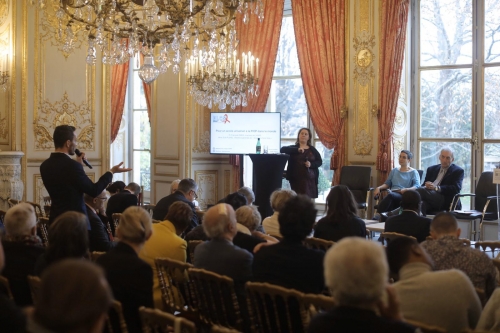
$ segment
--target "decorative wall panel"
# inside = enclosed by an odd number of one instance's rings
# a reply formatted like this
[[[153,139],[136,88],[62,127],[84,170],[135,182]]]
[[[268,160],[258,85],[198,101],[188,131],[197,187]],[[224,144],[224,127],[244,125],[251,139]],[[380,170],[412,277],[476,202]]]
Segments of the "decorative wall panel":
[[[33,179],[34,177],[33,185],[34,183],[34,197],[33,202],[40,204],[43,208],[44,202],[43,197],[48,196],[50,196],[49,195],[44,185],[40,174],[34,174]],[[89,178],[94,182],[95,182],[95,173],[86,173]]]
[[[22,201],[24,189],[24,185],[21,179],[21,159],[25,153],[19,152],[0,152],[0,209],[7,211],[8,207],[7,201],[9,198]]]
[[[194,181],[198,184],[198,193],[197,191],[199,205],[201,209],[206,209],[207,205],[210,204],[212,205],[217,203],[217,199],[218,197],[217,193],[218,183],[218,171],[214,170],[207,171],[195,171]]]

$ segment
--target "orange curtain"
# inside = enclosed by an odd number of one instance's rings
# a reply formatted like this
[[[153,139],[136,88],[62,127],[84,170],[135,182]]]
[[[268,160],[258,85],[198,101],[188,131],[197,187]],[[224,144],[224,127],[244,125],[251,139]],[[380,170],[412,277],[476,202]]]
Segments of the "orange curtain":
[[[254,96],[248,99],[248,107],[238,106],[234,112],[264,112],[266,107],[270,91],[278,49],[279,39],[283,15],[284,0],[264,0],[264,19],[261,23],[253,12],[250,16],[250,21],[246,24],[243,23],[243,15],[238,14],[236,18],[236,29],[238,38],[240,41],[238,47],[238,56],[241,60],[241,54],[246,53],[250,51],[259,61],[258,83],[260,92],[258,96]],[[233,190],[238,190],[240,182],[239,175],[240,160],[239,155],[229,155],[229,162],[233,167]]]
[[[127,88],[129,65],[128,60],[125,64],[115,65],[112,68],[111,79],[111,144],[115,140],[119,130],[123,114],[124,107]],[[128,44],[128,38],[127,40],[127,46]]]
[[[340,169],[345,163],[345,120],[343,109],[345,102],[345,0],[292,0],[292,6],[294,27],[299,61],[305,96],[308,107],[314,127],[323,145],[329,149],[335,149],[329,165],[332,170]],[[333,181],[336,185],[340,179],[340,172],[335,172]]]
[[[377,169],[379,172],[379,184],[385,181],[393,165],[393,153],[392,142],[394,130],[394,123],[396,114],[405,46],[409,6],[409,0],[382,0],[382,14],[380,32],[381,37],[380,46],[379,86],[378,101],[380,110],[378,122],[378,126],[379,148],[377,158]]]

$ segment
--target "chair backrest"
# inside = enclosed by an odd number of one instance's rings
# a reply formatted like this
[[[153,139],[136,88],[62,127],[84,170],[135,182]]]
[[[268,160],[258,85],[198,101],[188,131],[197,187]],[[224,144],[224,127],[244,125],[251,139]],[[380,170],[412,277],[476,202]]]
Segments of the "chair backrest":
[[[352,193],[355,199],[358,204],[358,209],[362,209],[366,208],[367,194],[370,189],[371,167],[367,166],[343,166],[341,172],[340,181],[339,185],[344,185],[348,187]]]
[[[30,289],[33,302],[33,303],[35,306],[38,298],[38,295],[41,283],[41,279],[37,276],[34,276],[28,275],[27,278]]]
[[[240,331],[223,327],[218,325],[213,325],[210,332],[213,333],[241,333]]]
[[[495,253],[495,251],[500,250],[500,241],[478,241],[474,244],[474,248],[479,249],[484,252],[488,251],[488,247],[491,250],[492,254],[493,257]]]
[[[112,221],[111,221],[113,224],[115,232],[116,234],[116,230],[119,224],[119,221],[121,217],[122,213],[113,213],[112,216]]]
[[[309,323],[309,318],[307,309],[301,300],[304,296],[304,294],[296,290],[286,288],[266,283],[247,282],[246,287],[247,295],[250,311],[252,324],[256,325],[255,329],[260,332],[265,333],[305,332]]]
[[[107,333],[128,333],[127,325],[124,317],[122,304],[114,299],[108,312],[108,317],[106,323],[107,329]]]
[[[224,276],[203,269],[189,268],[188,274],[194,288],[197,301],[200,320],[206,324],[213,325],[219,325],[233,329],[243,330],[243,323],[239,303],[235,291],[234,282],[231,278]]]
[[[381,239],[382,237],[382,242],[384,245],[386,240],[387,242],[387,243],[394,239],[401,237],[407,237],[411,238],[416,239],[415,237],[402,234],[394,232],[382,232],[380,235]]]
[[[475,201],[475,210],[482,211],[485,205],[488,200],[487,197],[490,196],[496,196],[496,184],[493,183],[493,171],[484,171],[480,176],[476,187],[474,203]],[[487,212],[496,214],[497,210],[497,205],[496,200],[491,200],[487,208]]]
[[[91,261],[95,263],[100,256],[106,253],[106,252],[97,251],[93,251],[90,253],[90,257]]]
[[[38,219],[37,226],[37,230],[39,234],[43,244],[46,248],[48,245],[48,232],[49,224],[48,226],[49,220],[47,217],[42,217]]]
[[[447,332],[446,329],[440,327],[428,325],[427,324],[416,321],[405,319],[405,321],[411,325],[412,325],[419,328],[422,333],[445,333]]]
[[[7,198],[7,202],[9,207],[10,208],[17,204],[21,202],[20,200],[13,199],[9,198],[8,200]]]
[[[336,303],[332,297],[320,294],[305,294],[301,301],[309,313],[309,317],[311,318],[321,312],[325,312],[330,310],[335,307]]]
[[[0,275],[0,289],[4,289],[7,296],[10,300],[14,300],[11,290],[9,282],[7,278]]]
[[[31,204],[33,207],[35,211],[38,220],[39,219],[46,216],[45,215],[45,214],[40,205],[40,204],[33,202],[31,202],[27,201],[27,203]]]
[[[189,258],[191,263],[194,263],[194,252],[196,247],[200,244],[204,242],[205,241],[199,240],[190,240],[192,241],[188,241],[187,247]]]
[[[418,169],[417,168],[418,175],[419,174],[420,182],[422,185],[424,178],[423,180],[423,176],[424,170]]]
[[[176,316],[172,314],[168,313],[155,309],[140,307],[139,312],[142,321],[143,327],[143,333],[196,333],[196,327],[194,323],[184,318]],[[169,327],[173,327],[173,332]]]
[[[182,313],[191,312],[196,312],[196,301],[193,287],[188,276],[188,269],[193,267],[191,264],[167,258],[155,258],[155,265],[156,265],[159,282],[162,294],[162,298],[167,311],[173,313],[177,311]]]
[[[150,215],[151,216],[153,215],[153,211],[156,206],[155,204],[147,204],[142,206]]]
[[[318,249],[326,252],[327,250],[335,244],[335,242],[323,239],[311,237],[304,239],[304,245],[309,248],[314,249]]]

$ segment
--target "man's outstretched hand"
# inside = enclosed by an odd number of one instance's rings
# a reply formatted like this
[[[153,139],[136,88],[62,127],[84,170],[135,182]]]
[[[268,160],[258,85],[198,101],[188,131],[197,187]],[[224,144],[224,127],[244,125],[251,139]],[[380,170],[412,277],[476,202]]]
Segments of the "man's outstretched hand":
[[[117,165],[113,166],[110,171],[113,173],[120,173],[127,172],[132,170],[132,168],[122,168],[123,162],[122,162]]]

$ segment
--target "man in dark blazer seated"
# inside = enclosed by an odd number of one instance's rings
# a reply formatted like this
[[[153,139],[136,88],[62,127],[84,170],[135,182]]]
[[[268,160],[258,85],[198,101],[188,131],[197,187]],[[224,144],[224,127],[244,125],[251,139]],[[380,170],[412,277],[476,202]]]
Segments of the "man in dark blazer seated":
[[[75,127],[67,125],[60,125],[55,128],[53,136],[55,152],[51,153],[51,156],[40,165],[40,171],[43,182],[51,198],[51,208],[50,212],[49,223],[55,220],[58,216],[67,211],[77,211],[86,214],[86,207],[84,203],[83,194],[85,193],[93,197],[98,196],[112,180],[114,173],[129,172],[132,168],[121,168],[122,163],[114,166],[100,177],[98,181],[94,184],[84,172],[83,165],[85,158],[85,153],[81,153],[75,160],[70,157],[75,155],[75,150],[77,145],[75,132]]]
[[[454,160],[453,151],[449,148],[442,148],[439,156],[440,164],[429,167],[427,170],[424,182],[421,187],[417,188],[422,200],[422,212],[425,214],[437,211],[449,210],[453,197],[461,191],[464,174],[464,170],[458,166],[452,163]],[[457,208],[460,209],[461,205],[459,201]]]
[[[180,181],[177,190],[173,193],[167,196],[162,198],[156,205],[154,209],[152,218],[155,220],[163,221],[168,212],[170,205],[177,201],[181,201],[186,203],[190,206],[193,211],[193,214],[190,225],[188,227],[184,232],[184,236],[186,234],[194,228],[199,225],[198,215],[196,213],[195,206],[193,201],[197,199],[196,191],[198,190],[198,186],[194,180],[189,178],[187,178]]]
[[[111,196],[108,201],[106,208],[105,213],[109,221],[113,221],[112,215],[116,213],[123,213],[128,207],[133,206],[137,206],[139,201],[139,195],[141,191],[141,187],[137,183],[131,182],[121,191]],[[110,223],[111,228],[113,235],[115,232],[114,227],[114,223]]]
[[[414,190],[409,190],[402,194],[401,208],[404,209],[400,215],[392,216],[388,218],[385,224],[384,232],[395,232],[406,235],[415,237],[419,243],[426,240],[426,237],[430,235],[430,229],[431,219],[420,216],[420,208],[421,198],[418,192]]]
[[[88,219],[89,219],[91,227],[89,231],[89,251],[91,252],[95,251],[106,252],[117,245],[112,240],[112,236],[108,232],[106,222],[108,221],[103,221],[99,213],[104,210],[104,203],[107,199],[106,192],[104,189],[97,197],[94,198],[84,193],[84,199],[86,206]]]

